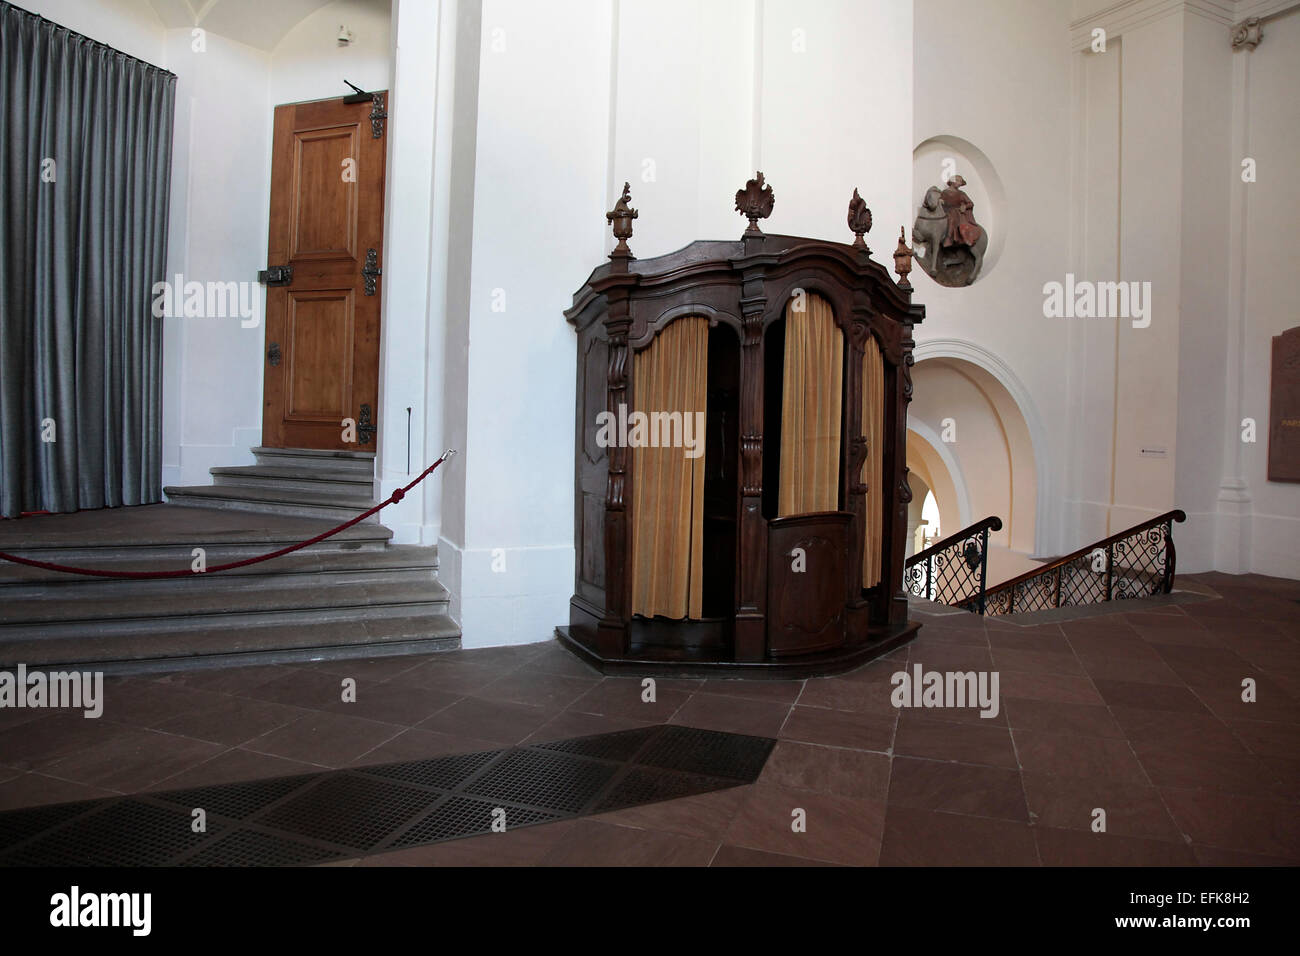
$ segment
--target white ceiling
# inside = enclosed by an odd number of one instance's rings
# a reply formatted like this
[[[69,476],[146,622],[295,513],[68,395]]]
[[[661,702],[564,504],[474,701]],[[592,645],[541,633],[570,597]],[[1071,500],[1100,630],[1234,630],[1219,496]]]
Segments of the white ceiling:
[[[332,0],[224,0],[149,0],[150,5],[167,29],[199,27],[269,53],[290,30],[308,16],[329,4]]]

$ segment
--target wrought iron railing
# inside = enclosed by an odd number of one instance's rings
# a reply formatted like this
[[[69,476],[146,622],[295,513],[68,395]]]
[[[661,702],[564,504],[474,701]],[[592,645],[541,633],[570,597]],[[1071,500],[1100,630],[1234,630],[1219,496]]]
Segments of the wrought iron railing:
[[[960,602],[947,602],[976,613],[991,615],[1003,615],[1164,594],[1171,592],[1175,574],[1176,553],[1172,537],[1172,522],[1184,522],[1186,515],[1182,510],[1172,510],[1020,575]]]
[[[963,607],[973,601],[973,607],[967,608],[982,614],[987,572],[988,534],[1002,528],[1001,518],[991,516],[939,541],[906,560],[903,586],[907,593],[939,603]]]

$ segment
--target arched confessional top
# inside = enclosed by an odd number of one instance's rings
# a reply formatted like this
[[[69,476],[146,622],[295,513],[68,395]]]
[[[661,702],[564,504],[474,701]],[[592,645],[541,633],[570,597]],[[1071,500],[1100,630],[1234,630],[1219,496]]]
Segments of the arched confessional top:
[[[619,241],[607,264],[593,271],[565,315],[577,332],[575,507],[576,578],[569,623],[556,631],[572,651],[606,672],[788,676],[844,671],[915,636],[902,585],[908,490],[906,479],[906,406],[911,394],[912,327],[924,318],[924,307],[911,302],[911,254],[901,237],[894,255],[897,283],[872,256],[863,239],[871,214],[855,191],[848,215],[853,244],[762,233],[757,223],[772,210],[772,193],[759,173],[735,199],[751,223],[739,241],[697,241],[670,255],[638,261],[627,246],[634,217],[628,187],[608,218]]]

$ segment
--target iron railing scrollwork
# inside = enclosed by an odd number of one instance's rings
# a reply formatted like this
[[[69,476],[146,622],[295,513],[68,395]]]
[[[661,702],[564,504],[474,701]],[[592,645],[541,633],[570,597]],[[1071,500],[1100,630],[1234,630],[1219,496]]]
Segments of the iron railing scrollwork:
[[[904,590],[910,595],[953,606],[974,605],[968,609],[983,613],[983,602],[987,581],[988,533],[1002,529],[1001,518],[991,516],[937,542],[906,560],[904,575]]]
[[[1003,615],[1137,598],[1170,593],[1175,576],[1176,552],[1172,536],[1172,523],[1186,520],[1184,511],[1174,509],[1016,577],[963,601],[951,602],[965,610],[988,615]]]

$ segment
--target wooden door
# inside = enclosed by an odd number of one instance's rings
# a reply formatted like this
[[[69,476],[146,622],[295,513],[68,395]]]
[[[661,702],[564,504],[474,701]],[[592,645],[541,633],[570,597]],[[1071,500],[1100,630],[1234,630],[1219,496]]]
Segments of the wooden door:
[[[769,521],[768,589],[767,612],[768,650],[772,657],[790,656],[835,648],[844,643],[844,616],[848,560],[849,525],[854,517],[849,513],[836,511],[783,517]]]
[[[263,446],[373,451],[377,405],[380,312],[386,123],[371,112],[382,113],[386,95],[379,102],[346,103],[340,98],[275,107],[267,267]],[[344,442],[345,418],[357,424],[355,442]],[[276,269],[287,266],[291,272],[277,285]]]

